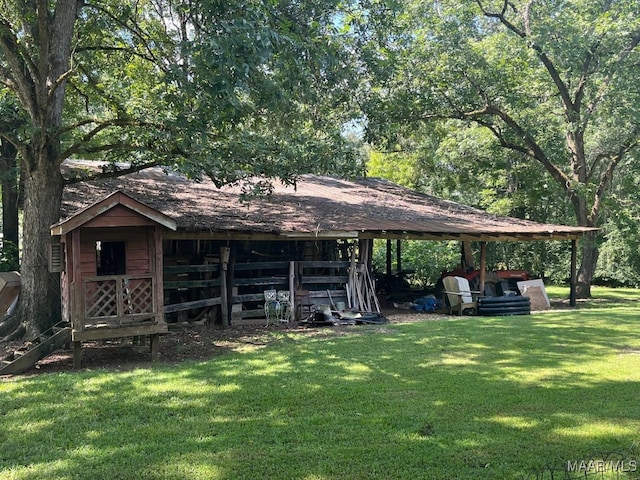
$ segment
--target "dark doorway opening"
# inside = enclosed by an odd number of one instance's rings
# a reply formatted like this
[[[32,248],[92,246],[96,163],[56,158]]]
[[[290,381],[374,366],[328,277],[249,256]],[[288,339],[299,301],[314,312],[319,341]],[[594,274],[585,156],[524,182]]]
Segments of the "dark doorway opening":
[[[96,246],[97,276],[114,275],[124,275],[126,272],[125,242],[109,242],[97,241]]]

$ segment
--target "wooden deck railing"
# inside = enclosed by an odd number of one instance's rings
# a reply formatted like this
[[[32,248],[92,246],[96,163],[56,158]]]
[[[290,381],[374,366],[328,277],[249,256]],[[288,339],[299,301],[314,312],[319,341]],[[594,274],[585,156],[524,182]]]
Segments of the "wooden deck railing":
[[[155,277],[151,274],[139,274],[137,275],[116,275],[92,277],[84,277],[83,282],[84,318],[82,329],[98,327],[123,327],[145,322],[154,323],[158,322],[155,297]]]

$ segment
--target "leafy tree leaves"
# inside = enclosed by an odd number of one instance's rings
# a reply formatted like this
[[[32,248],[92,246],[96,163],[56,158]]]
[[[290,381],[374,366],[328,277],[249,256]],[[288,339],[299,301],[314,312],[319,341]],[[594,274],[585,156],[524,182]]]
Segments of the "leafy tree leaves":
[[[545,213],[535,204],[551,194],[561,193],[572,209],[572,222],[584,226],[601,226],[607,196],[617,168],[622,168],[639,146],[640,130],[636,78],[640,40],[640,22],[637,16],[638,3],[574,0],[565,2],[487,1],[458,2],[453,0],[418,2],[408,1],[396,4],[391,20],[371,23],[378,31],[362,44],[372,89],[363,102],[367,113],[368,138],[383,150],[405,138],[414,138],[437,123],[459,121],[463,127],[451,139],[450,150],[460,155],[463,145],[459,140],[473,134],[472,125],[486,129],[505,152],[494,151],[494,161],[485,163],[481,154],[484,143],[476,141],[475,165],[469,164],[462,170],[444,168],[443,175],[470,172],[469,179],[484,180],[489,189],[497,192],[503,187],[488,175],[500,176],[503,162],[510,166],[503,174],[518,171],[530,183],[525,186],[528,208],[520,214],[536,217]],[[588,287],[598,254],[595,242],[585,242],[579,277],[580,295],[588,294]],[[535,186],[538,180],[555,186],[545,194]],[[459,190],[470,185],[472,191],[482,193],[463,177],[459,177]],[[511,209],[504,200],[501,209]],[[463,165],[464,155],[455,162]]]

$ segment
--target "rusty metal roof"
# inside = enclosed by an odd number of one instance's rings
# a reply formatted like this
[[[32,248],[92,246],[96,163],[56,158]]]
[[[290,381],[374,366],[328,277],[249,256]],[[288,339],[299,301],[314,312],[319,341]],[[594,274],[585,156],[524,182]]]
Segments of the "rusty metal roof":
[[[295,188],[276,183],[272,194],[243,201],[239,187],[218,188],[208,179],[196,182],[174,173],[166,173],[162,168],[151,168],[140,172],[114,178],[71,184],[65,187],[61,221],[116,191],[121,191],[142,203],[157,210],[175,221],[178,229],[172,236],[194,233],[211,238],[409,238],[413,239],[503,241],[556,240],[575,239],[587,232],[596,229],[537,223],[515,218],[493,215],[480,210],[411,190],[378,178],[365,178],[353,180],[306,175],[300,177]]]

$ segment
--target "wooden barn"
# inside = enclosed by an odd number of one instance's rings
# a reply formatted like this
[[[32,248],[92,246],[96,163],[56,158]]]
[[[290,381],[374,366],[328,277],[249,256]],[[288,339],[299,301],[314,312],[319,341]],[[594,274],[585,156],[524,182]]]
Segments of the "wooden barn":
[[[217,188],[210,180],[194,181],[157,167],[108,179],[90,180],[91,172],[100,166],[89,162],[66,162],[64,175],[75,180],[65,188],[61,222],[52,227],[52,235],[59,241],[58,258],[62,258],[62,293],[65,316],[74,324],[74,342],[107,336],[156,335],[166,331],[166,322],[204,319],[223,324],[236,324],[266,317],[265,292],[285,292],[291,307],[286,319],[300,319],[319,306],[340,304],[372,313],[379,309],[370,270],[373,239],[459,240],[480,242],[483,253],[488,241],[568,240],[574,252],[571,277],[575,283],[575,253],[577,240],[590,229],[538,223],[495,215],[413,191],[384,180],[368,178],[349,180],[303,174],[294,185],[275,184],[269,196],[249,197],[242,185]]]

